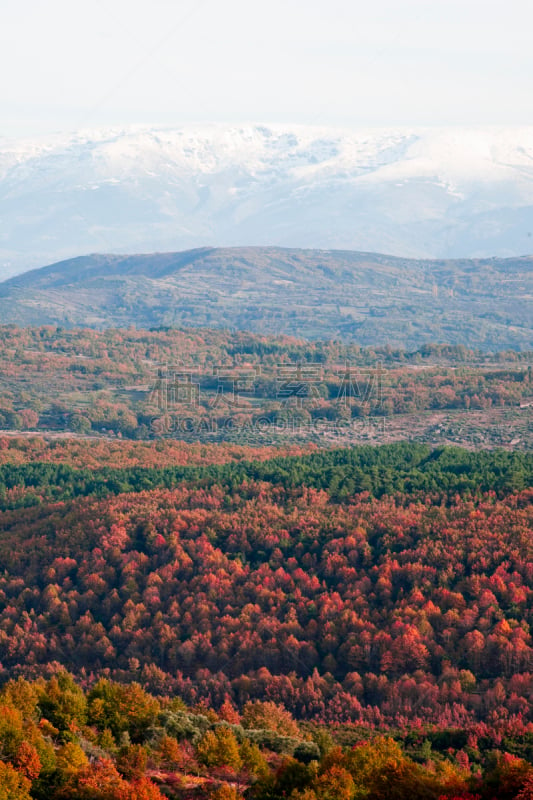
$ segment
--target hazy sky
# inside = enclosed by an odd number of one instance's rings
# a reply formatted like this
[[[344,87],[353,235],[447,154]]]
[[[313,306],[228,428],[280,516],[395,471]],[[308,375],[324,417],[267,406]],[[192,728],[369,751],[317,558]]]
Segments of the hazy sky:
[[[305,0],[98,0],[2,0],[0,32],[0,135],[30,135],[41,132],[137,123],[180,124],[191,122],[296,122],[330,125],[533,124],[533,4],[528,0]]]

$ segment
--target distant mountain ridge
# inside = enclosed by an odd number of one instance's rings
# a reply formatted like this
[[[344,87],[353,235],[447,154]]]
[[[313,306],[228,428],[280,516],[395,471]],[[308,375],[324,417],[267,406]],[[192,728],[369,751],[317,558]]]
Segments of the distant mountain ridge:
[[[137,129],[82,132],[29,142],[0,139],[0,278],[85,252],[143,252],[184,250],[212,243],[222,247],[264,245],[387,252],[411,258],[512,257],[533,251],[533,127],[513,128],[347,130],[285,125],[215,125],[165,129]]]
[[[49,265],[0,283],[0,319],[4,323],[107,327],[205,326],[244,330],[267,334],[283,333],[310,339],[340,338],[366,345],[388,344],[414,349],[429,341],[463,345],[496,351],[504,349],[533,350],[533,257],[448,260],[415,260],[363,252],[259,247],[201,248],[184,252],[137,255],[89,255]]]

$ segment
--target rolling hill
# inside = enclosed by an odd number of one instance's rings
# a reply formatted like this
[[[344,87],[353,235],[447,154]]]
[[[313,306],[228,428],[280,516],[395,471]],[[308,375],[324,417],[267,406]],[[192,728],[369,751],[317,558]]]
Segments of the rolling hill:
[[[4,323],[107,327],[212,326],[269,334],[282,333],[313,339],[338,338],[366,345],[385,344],[411,349],[431,340],[490,350],[533,349],[533,257],[462,260],[414,260],[361,252],[245,247],[241,248],[205,248],[182,252],[139,255],[89,255],[61,262],[12,278],[0,284],[0,320]]]

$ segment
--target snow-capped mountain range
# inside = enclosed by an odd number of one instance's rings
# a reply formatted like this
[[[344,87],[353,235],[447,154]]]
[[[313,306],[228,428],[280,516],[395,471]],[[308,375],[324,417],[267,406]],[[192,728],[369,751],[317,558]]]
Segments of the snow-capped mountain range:
[[[204,246],[271,245],[295,247],[373,251],[414,258],[447,258],[524,255],[533,252],[533,128],[338,130],[278,125],[212,126],[165,129],[134,129],[84,132],[34,141],[0,140],[0,279],[65,258],[92,252],[159,252]]]

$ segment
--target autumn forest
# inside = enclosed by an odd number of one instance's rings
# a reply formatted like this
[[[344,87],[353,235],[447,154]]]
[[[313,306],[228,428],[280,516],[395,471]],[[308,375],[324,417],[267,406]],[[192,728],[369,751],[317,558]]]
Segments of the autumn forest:
[[[0,338],[0,800],[194,800],[515,800],[533,799],[533,454],[531,448],[532,375],[528,353],[481,353],[458,346],[429,345],[415,353],[206,330],[100,331],[2,326]]]

